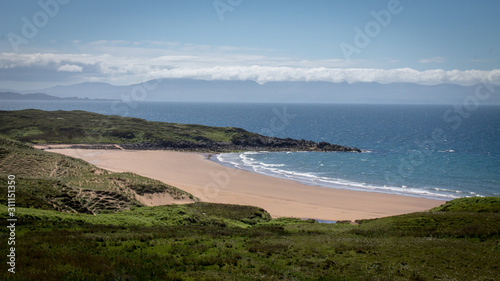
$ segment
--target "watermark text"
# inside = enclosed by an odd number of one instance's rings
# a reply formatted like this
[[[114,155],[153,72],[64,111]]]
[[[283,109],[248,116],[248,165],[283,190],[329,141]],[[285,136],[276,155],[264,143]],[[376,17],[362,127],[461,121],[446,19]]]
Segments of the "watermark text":
[[[8,184],[7,195],[8,201],[7,206],[8,216],[7,220],[8,224],[7,227],[9,231],[8,240],[7,244],[10,246],[8,250],[7,259],[8,259],[7,263],[9,266],[8,271],[11,273],[15,273],[16,259],[16,251],[15,247],[16,241],[16,224],[17,220],[15,212],[15,175],[8,175]]]

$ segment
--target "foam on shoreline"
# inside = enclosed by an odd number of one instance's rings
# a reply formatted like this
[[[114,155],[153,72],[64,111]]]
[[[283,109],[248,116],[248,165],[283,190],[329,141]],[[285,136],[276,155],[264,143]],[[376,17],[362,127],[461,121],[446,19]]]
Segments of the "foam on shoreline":
[[[399,195],[419,197],[437,200],[450,200],[462,197],[471,196],[478,196],[474,193],[465,193],[460,191],[448,189],[428,187],[423,187],[419,188],[415,187],[399,186],[377,185],[368,183],[336,178],[322,176],[315,173],[309,172],[305,173],[286,169],[286,164],[271,164],[260,162],[250,156],[260,153],[267,153],[265,152],[246,152],[242,153],[227,153],[219,154],[215,157],[209,159],[228,167],[234,168],[256,173],[285,179],[289,179],[307,185],[313,185],[331,188],[359,191],[376,192]]]

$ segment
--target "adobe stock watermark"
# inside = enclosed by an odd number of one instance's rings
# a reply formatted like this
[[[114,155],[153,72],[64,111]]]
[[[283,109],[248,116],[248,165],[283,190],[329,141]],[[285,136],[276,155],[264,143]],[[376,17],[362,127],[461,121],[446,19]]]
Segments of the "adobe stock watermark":
[[[112,112],[119,115],[126,116],[130,114],[130,109],[136,109],[139,102],[145,101],[147,97],[149,92],[155,90],[162,82],[164,78],[156,78],[150,77],[154,78],[138,85],[134,86],[130,92],[121,94],[120,100],[114,101],[111,105]]]
[[[163,78],[155,78],[134,86],[129,92],[121,94],[120,100],[116,100],[111,103],[110,107],[112,115],[128,116],[132,110],[137,108],[139,102],[146,100],[149,92],[157,88],[162,82]],[[88,139],[92,143],[97,145],[104,144],[110,145],[106,142],[110,141],[105,136],[105,132],[91,129],[84,132],[84,139]],[[112,125],[109,119],[105,118],[104,119],[94,120],[95,128],[111,128]],[[107,147],[111,149],[122,149],[120,145],[116,144],[112,146]],[[82,158],[86,157],[77,150],[75,152]],[[86,148],[85,145],[80,148]]]
[[[350,60],[353,54],[360,54],[364,48],[365,48],[371,43],[372,39],[376,37],[381,33],[382,29],[387,27],[391,22],[393,14],[394,15],[400,14],[403,10],[403,8],[399,0],[389,0],[386,9],[383,9],[377,12],[373,10],[370,11],[370,14],[373,18],[373,20],[367,22],[362,30],[358,25],[354,29],[355,34],[353,40],[353,44],[346,43],[345,41],[341,42],[339,46],[343,54],[345,59]]]
[[[265,128],[261,129],[258,133],[262,135],[270,136],[277,135],[281,133],[285,130],[286,127],[290,126],[290,121],[296,117],[296,114],[289,114],[287,111],[287,107],[283,106],[280,112],[279,108],[273,107],[272,111],[274,115],[270,120],[269,124],[269,128]]]
[[[160,85],[162,78],[156,78],[135,86],[127,93],[123,93],[120,100],[116,100],[111,103],[111,113],[114,115],[129,116],[131,110],[136,109],[140,101],[145,101],[148,95],[148,92],[154,90]],[[98,145],[105,144],[109,145],[105,136],[105,132],[96,130],[86,130],[83,137],[90,140],[94,144]],[[109,119],[105,118],[94,121],[95,128],[110,128],[112,125]],[[108,149],[124,149],[118,144],[108,146]],[[86,157],[77,150],[75,152],[82,158]],[[86,148],[85,145],[80,148]]]
[[[216,172],[211,171],[209,174],[212,181],[205,185],[203,190],[204,194],[207,198],[212,199],[218,196],[221,190],[228,188],[232,177],[237,175],[243,171],[239,169],[225,167],[225,168]],[[264,128],[258,132],[259,134],[266,135],[275,135],[283,132],[285,128],[291,124],[290,120],[295,118],[297,114],[291,114],[287,113],[287,109],[284,105],[281,111],[277,108],[273,107],[272,111],[274,116],[270,118],[269,123],[269,128]]]
[[[224,21],[224,14],[227,12],[231,12],[244,1],[242,0],[214,0],[212,4],[221,22]]]
[[[462,100],[462,103],[453,105],[452,108],[445,110],[442,116],[444,122],[450,127],[434,128],[431,133],[431,136],[424,140],[415,142],[418,148],[410,151],[406,157],[401,157],[396,174],[392,172],[386,172],[385,175],[386,182],[390,185],[394,186],[399,185],[405,185],[405,177],[411,176],[417,168],[425,163],[428,157],[434,153],[437,145],[445,142],[447,138],[445,130],[456,130],[460,128],[466,119],[470,118],[474,112],[478,109],[481,103],[489,99],[495,90],[493,87],[488,84],[478,84],[475,89],[473,94],[469,95]]]
[[[7,260],[8,258],[7,264],[10,266],[7,270],[11,273],[15,274],[16,262],[16,247],[15,249],[16,241],[16,224],[17,220],[15,206],[16,208],[16,179],[15,175],[8,175],[7,180],[8,178],[7,185],[8,183],[7,194],[8,201],[7,204],[7,208],[8,216],[7,220],[8,224],[7,227],[9,231],[8,240],[7,245],[8,243],[8,251]]]
[[[13,49],[16,53],[19,52],[19,46],[22,44],[26,44],[38,34],[40,29],[44,27],[49,23],[50,19],[55,17],[60,11],[61,5],[67,5],[71,0],[41,0],[37,2],[41,9],[33,14],[30,19],[24,16],[21,18],[22,24],[21,30],[20,34],[9,32],[7,36],[10,43]]]
[[[241,173],[241,170],[225,167],[225,168],[216,172],[212,171],[208,172],[212,181],[206,184],[204,187],[203,193],[207,198],[212,199],[218,196],[221,190],[225,189],[229,186],[232,177],[237,175]]]

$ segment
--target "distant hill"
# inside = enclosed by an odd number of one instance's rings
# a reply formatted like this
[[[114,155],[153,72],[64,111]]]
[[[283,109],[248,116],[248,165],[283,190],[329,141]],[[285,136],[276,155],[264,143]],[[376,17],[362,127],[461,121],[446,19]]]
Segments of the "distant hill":
[[[475,94],[477,85],[469,86],[462,86],[454,84],[423,85],[408,83],[392,83],[388,84],[372,83],[338,83],[315,81],[294,81],[272,82],[261,84],[251,80],[241,81],[181,79],[159,79],[126,86],[115,86],[110,84],[89,82],[66,86],[59,86],[33,91],[26,91],[22,93],[32,93],[41,92],[63,98],[74,96],[82,98],[103,98],[138,101],[206,102],[229,102],[284,103],[363,103],[436,104],[452,104],[463,103],[466,98]],[[485,100],[481,100],[482,104],[500,104],[500,85],[489,85],[494,88],[492,94]]]
[[[63,98],[50,95],[43,93],[34,93],[22,94],[14,92],[0,92],[0,100],[55,100],[53,101],[62,100],[76,100],[74,101],[83,100],[90,100],[90,98],[86,98],[71,97]],[[92,99],[95,100],[108,100],[106,99]]]
[[[132,88],[128,86],[117,86],[106,83],[96,82],[86,82],[72,85],[62,86],[61,85],[37,90],[25,91],[21,92],[26,94],[29,93],[41,92],[49,94],[55,96],[63,98],[75,97],[84,98],[95,99],[99,98],[114,99],[120,99],[122,93],[130,92]]]

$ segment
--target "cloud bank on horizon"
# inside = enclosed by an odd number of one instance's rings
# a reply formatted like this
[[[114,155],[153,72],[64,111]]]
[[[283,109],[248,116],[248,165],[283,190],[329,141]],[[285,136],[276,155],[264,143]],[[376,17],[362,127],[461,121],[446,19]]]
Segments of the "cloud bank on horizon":
[[[262,84],[273,81],[302,81],[404,83],[431,85],[445,83],[468,85],[483,83],[500,84],[500,38],[494,35],[500,26],[500,20],[495,13],[500,7],[500,1],[438,1],[380,0],[367,3],[359,1],[271,1],[218,0],[202,2],[193,0],[177,1],[146,1],[139,3],[89,0],[84,2],[65,0],[42,0],[33,2],[1,1],[0,9],[0,88],[22,90],[85,82],[105,82],[117,85],[127,85],[157,78],[188,78],[210,80],[252,80]]]
[[[276,61],[258,58],[263,61],[259,64],[251,64],[253,60],[248,61],[241,58],[238,65],[231,65],[213,64],[214,61],[222,62],[229,57],[173,56],[167,56],[148,58],[134,57],[119,57],[106,54],[97,56],[85,54],[28,54],[0,53],[0,72],[5,79],[22,79],[27,72],[34,70],[30,75],[35,80],[41,80],[50,75],[52,80],[60,83],[65,81],[84,82],[106,82],[118,85],[127,85],[158,78],[187,78],[209,80],[252,80],[262,84],[267,82],[284,81],[322,81],[338,83],[345,82],[349,83],[364,82],[393,83],[414,83],[428,85],[447,83],[463,85],[472,85],[480,83],[493,83],[500,84],[500,69],[486,71],[476,70],[453,70],[433,69],[421,71],[410,68],[383,69],[369,68],[312,67],[308,65],[313,64],[325,65],[329,62],[320,63],[307,61],[289,61],[285,63],[276,65]],[[340,64],[348,62],[336,61]],[[233,62],[239,58],[233,57]]]

